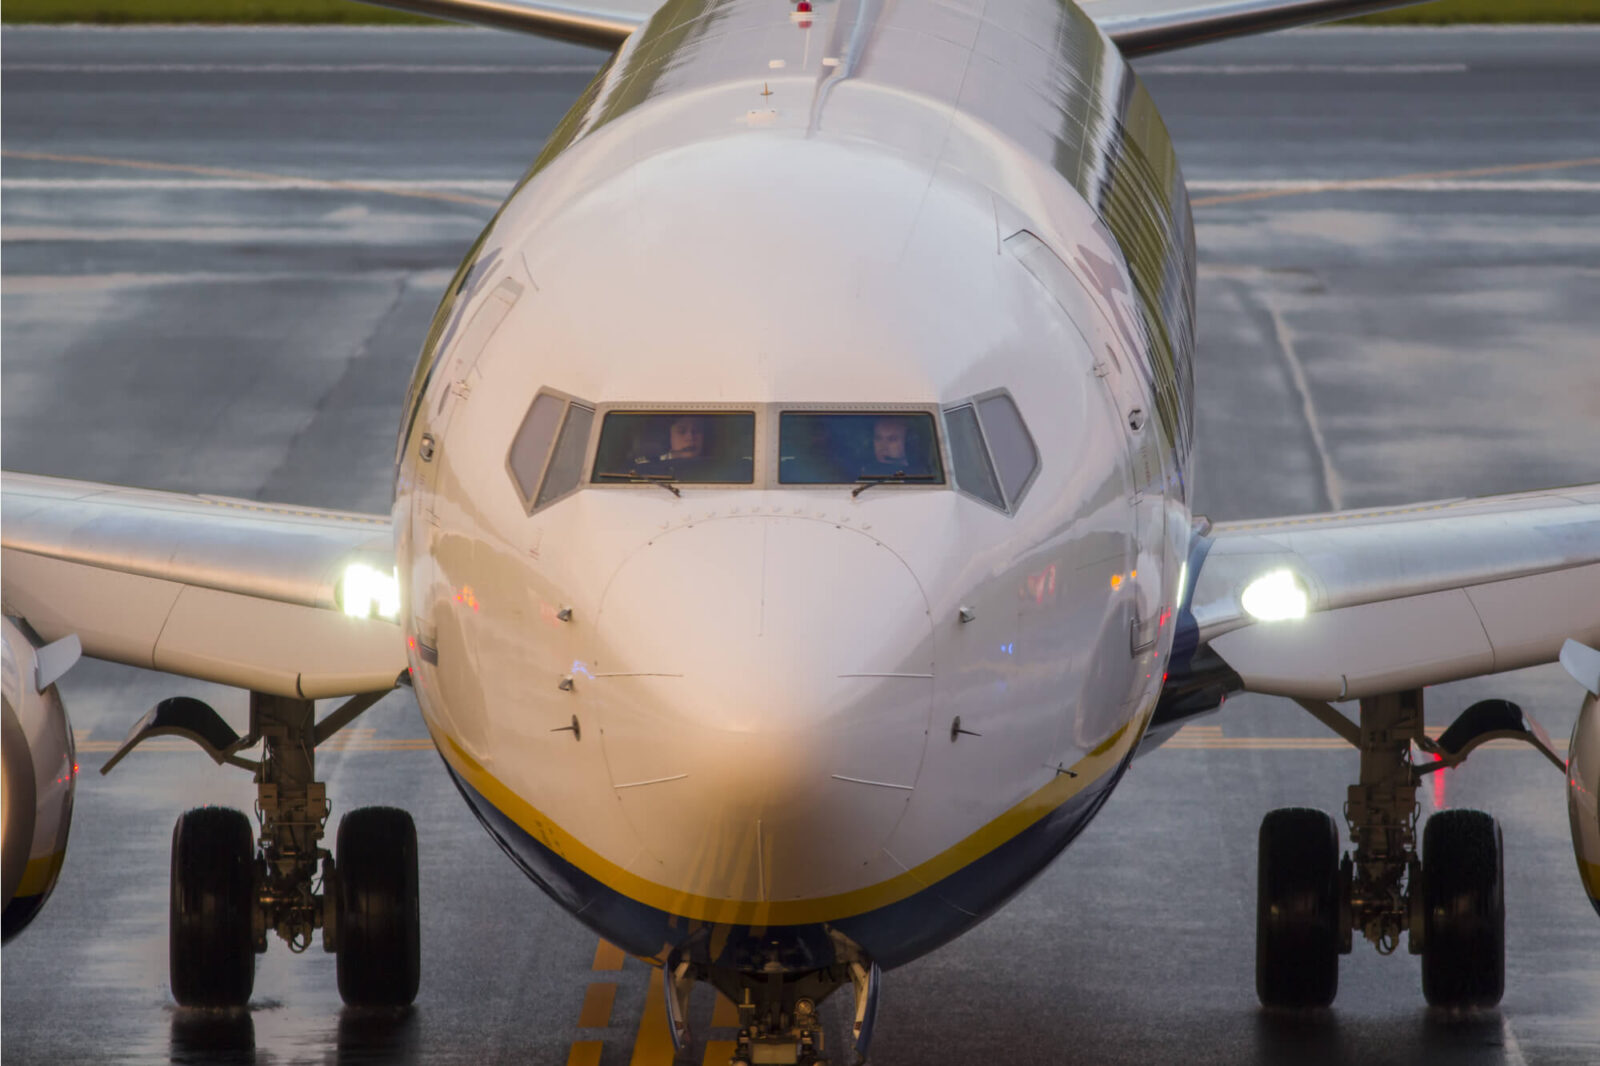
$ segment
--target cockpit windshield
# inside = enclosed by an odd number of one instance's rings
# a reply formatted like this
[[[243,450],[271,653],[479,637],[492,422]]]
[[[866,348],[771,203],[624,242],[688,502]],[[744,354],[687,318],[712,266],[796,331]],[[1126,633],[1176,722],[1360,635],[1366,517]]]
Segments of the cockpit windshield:
[[[778,479],[781,484],[814,484],[889,483],[942,484],[944,479],[932,414],[918,411],[832,412],[784,412],[780,414]]]
[[[591,483],[620,484],[631,482],[751,484],[754,479],[754,439],[755,415],[751,412],[660,411],[638,412],[609,411],[604,417]]]

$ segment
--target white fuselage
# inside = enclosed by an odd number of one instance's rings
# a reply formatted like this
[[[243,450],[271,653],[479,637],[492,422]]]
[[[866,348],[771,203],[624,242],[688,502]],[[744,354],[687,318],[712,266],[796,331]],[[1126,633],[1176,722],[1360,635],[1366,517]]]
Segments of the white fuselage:
[[[430,334],[401,433],[395,514],[414,683],[427,724],[468,799],[524,868],[573,913],[634,953],[661,957],[688,941],[712,965],[802,969],[858,954],[894,966],[979,921],[1037,872],[1092,817],[1137,743],[1160,692],[1189,533],[1183,478],[1193,256],[1182,186],[1152,107],[1114,49],[1074,7],[1020,0],[1009,8],[843,4],[802,25],[782,4],[671,3],[608,64],[470,255]],[[1036,471],[1017,498],[993,507],[954,484],[783,484],[777,426],[782,411],[941,411],[1000,390],[1011,396],[1037,451]],[[593,482],[599,425],[611,410],[753,413],[755,473],[747,486]],[[511,446],[540,391],[595,413],[576,487],[540,504],[520,488]],[[1060,144],[1076,108],[1081,151],[1068,162],[993,116],[1037,110],[1041,99],[1059,105],[1036,120]],[[942,469],[954,470],[946,421],[938,419]]]

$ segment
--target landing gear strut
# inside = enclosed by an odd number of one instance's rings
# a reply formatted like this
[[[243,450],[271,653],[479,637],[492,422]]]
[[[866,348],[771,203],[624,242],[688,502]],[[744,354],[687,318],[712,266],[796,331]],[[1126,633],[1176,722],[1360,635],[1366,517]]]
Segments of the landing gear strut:
[[[1293,808],[1269,812],[1261,827],[1258,875],[1257,990],[1263,1006],[1288,1008],[1327,1007],[1337,992],[1337,954],[1350,953],[1355,929],[1382,954],[1394,953],[1405,934],[1411,953],[1422,955],[1423,991],[1429,1004],[1445,1007],[1484,1007],[1499,1003],[1504,983],[1504,909],[1502,836],[1494,818],[1480,811],[1452,810],[1436,813],[1426,824],[1421,857],[1416,850],[1417,786],[1424,775],[1460,764],[1474,748],[1491,739],[1521,739],[1533,745],[1564,771],[1565,767],[1536,723],[1507,701],[1486,700],[1468,709],[1435,742],[1423,730],[1422,693],[1415,690],[1360,699],[1359,723],[1353,723],[1327,704],[1301,700],[1301,705],[1360,751],[1359,782],[1349,788],[1345,810],[1353,851],[1338,859],[1338,836],[1332,819],[1321,811]],[[1412,763],[1412,744],[1435,758],[1420,767]]]
[[[829,1066],[819,1009],[823,1001],[838,989],[851,985],[855,993],[853,1039],[856,1063],[865,1063],[874,1028],[880,973],[877,966],[864,958],[803,973],[786,972],[775,962],[767,974],[693,965],[673,954],[667,961],[664,988],[667,1000],[667,1014],[676,1048],[683,1054],[690,1044],[686,1019],[690,991],[695,980],[707,981],[737,1007],[739,1029],[729,1065],[780,1064],[787,1066]]]
[[[387,807],[360,808],[345,815],[338,828],[338,858],[321,846],[330,806],[315,770],[315,747],[386,693],[356,695],[318,724],[312,700],[252,692],[249,732],[240,738],[211,707],[191,698],[166,699],[142,719],[101,772],[107,772],[141,741],[157,735],[177,735],[198,743],[214,760],[251,770],[257,783],[258,840],[243,812],[222,808],[200,807],[179,816],[173,837],[170,931],[170,968],[173,997],[183,1006],[240,1007],[247,1003],[253,987],[255,954],[265,952],[270,931],[297,953],[307,950],[320,929],[325,950],[336,953],[340,997],[353,1006],[405,1007],[415,998],[420,972],[417,846],[414,824],[407,812]],[[259,762],[238,754],[258,743],[263,746]]]

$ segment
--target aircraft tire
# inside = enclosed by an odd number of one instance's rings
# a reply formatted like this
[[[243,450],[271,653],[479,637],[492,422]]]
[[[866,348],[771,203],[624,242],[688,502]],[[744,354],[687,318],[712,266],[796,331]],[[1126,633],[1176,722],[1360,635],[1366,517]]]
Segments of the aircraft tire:
[[[1446,810],[1433,815],[1425,826],[1423,848],[1424,935],[1422,957],[1423,992],[1429,1005],[1451,1008],[1491,1007],[1500,1002],[1504,987],[1504,917],[1503,846],[1500,828],[1492,816],[1477,810]]]
[[[185,1007],[242,1007],[248,1002],[253,986],[255,959],[253,937],[254,877],[254,840],[250,822],[242,812],[228,808],[200,807],[180,815],[174,828],[171,864],[169,971],[173,997]]]
[[[1258,997],[1263,1006],[1278,1008],[1318,1008],[1331,1004],[1338,990],[1339,920],[1340,901],[1338,835],[1332,819],[1321,810],[1284,807],[1267,813],[1259,832],[1256,979]]]
[[[337,975],[340,994],[345,1003],[354,1006],[403,1007],[414,1001],[420,981],[420,920],[416,829],[407,811],[388,807],[366,807],[351,811],[341,819],[337,837],[338,922],[337,939]]]

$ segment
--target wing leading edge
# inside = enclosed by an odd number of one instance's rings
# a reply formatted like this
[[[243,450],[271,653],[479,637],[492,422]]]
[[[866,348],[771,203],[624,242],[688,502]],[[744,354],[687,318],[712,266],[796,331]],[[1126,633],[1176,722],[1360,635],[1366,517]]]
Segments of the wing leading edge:
[[[1168,51],[1224,39],[1356,16],[1430,0],[1077,0],[1080,5],[1129,58]],[[360,0],[366,3],[452,21],[524,33],[614,50],[651,17],[657,7],[648,0],[641,0],[647,6],[588,7],[531,0]]]
[[[24,619],[48,642],[76,633],[87,655],[277,695],[315,699],[392,689],[407,664],[400,627],[370,610],[361,618],[346,612],[344,583],[354,566],[360,574],[391,575],[394,562],[391,523],[385,516],[280,507],[241,500],[131,489],[77,481],[7,473],[2,481],[4,524],[0,540],[0,583],[4,614]]]
[[[1129,58],[1185,48],[1234,37],[1264,33],[1309,24],[1344,19],[1429,0],[1078,0],[1080,5]]]
[[[1566,640],[1600,643],[1600,484],[1542,492],[1441,502],[1398,508],[1217,525],[1202,544],[1184,625],[1192,625],[1190,639],[1229,667],[1244,690],[1310,700],[1343,701],[1556,661]],[[1262,589],[1279,594],[1258,603]]]

